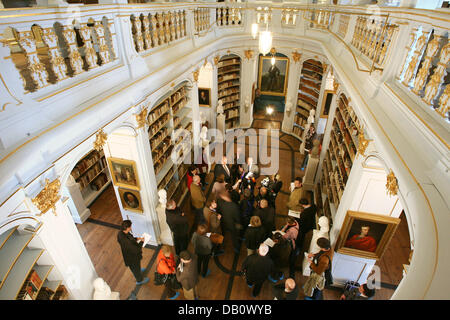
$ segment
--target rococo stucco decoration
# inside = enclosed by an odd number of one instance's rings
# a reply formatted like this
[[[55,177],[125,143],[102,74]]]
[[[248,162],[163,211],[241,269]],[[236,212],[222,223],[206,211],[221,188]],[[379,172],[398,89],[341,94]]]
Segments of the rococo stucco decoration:
[[[393,196],[397,195],[398,191],[398,184],[397,179],[394,174],[391,168],[390,171],[388,175],[387,176],[387,181],[386,185],[387,193],[389,196]]]
[[[103,146],[106,142],[107,138],[107,134],[103,132],[103,129],[101,129],[97,132],[96,137],[96,139],[94,143],[94,149],[98,151],[100,151],[103,147]]]
[[[136,121],[138,125],[137,129],[143,128],[146,123],[147,113],[147,108],[143,108],[141,112],[135,115],[136,119]]]
[[[44,187],[40,193],[36,197],[32,199],[33,204],[39,209],[41,213],[37,215],[39,216],[45,214],[48,210],[52,209],[56,216],[55,207],[56,202],[62,197],[59,194],[61,184],[58,178],[51,182],[49,179],[45,179],[45,183]]]

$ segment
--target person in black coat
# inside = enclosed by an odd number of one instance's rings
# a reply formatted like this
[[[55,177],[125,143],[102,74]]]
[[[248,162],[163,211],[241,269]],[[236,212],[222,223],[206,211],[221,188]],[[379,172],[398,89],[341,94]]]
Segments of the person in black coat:
[[[310,231],[316,228],[316,218],[317,208],[314,204],[310,204],[307,198],[301,198],[300,203],[304,209],[301,213],[300,218],[296,221],[298,221],[300,227],[296,242],[296,247],[298,251],[302,250],[304,239],[306,234]]]
[[[245,237],[245,244],[247,248],[247,255],[249,256],[255,253],[255,252],[259,246],[265,239],[265,231],[263,227],[262,226],[260,218],[257,216],[252,216],[250,220],[250,226],[247,227],[244,237]]]
[[[232,241],[235,253],[240,253],[240,248],[239,233],[242,227],[241,223],[239,205],[233,202],[230,197],[228,193],[224,193],[219,196],[217,203],[218,207],[217,211],[223,216],[221,218],[223,234],[227,231],[231,234]]]
[[[290,259],[292,247],[288,240],[285,239],[280,232],[275,232],[272,237],[274,243],[273,247],[269,249],[269,255],[274,263],[274,269],[269,278],[272,282],[276,283],[279,280],[283,280],[284,276],[282,270],[284,268],[289,266]]]
[[[189,241],[189,230],[188,219],[186,215],[182,213],[180,208],[178,208],[174,200],[168,200],[166,207],[166,221],[173,234],[173,238],[176,254],[179,255],[183,251],[187,249]]]
[[[224,180],[228,183],[231,183],[231,170],[227,163],[227,158],[228,157],[224,156],[222,158],[222,163],[216,163],[215,167],[214,168],[214,181],[216,181],[216,178],[223,174],[225,178]]]
[[[259,216],[261,220],[263,226],[265,230],[265,233],[266,237],[272,237],[272,231],[276,230],[275,229],[275,209],[272,207],[268,207],[268,202],[265,198],[260,201],[260,207],[258,208],[254,211],[254,215]]]
[[[142,245],[139,243],[145,240],[142,238],[135,238],[131,233],[131,228],[132,222],[129,220],[124,220],[121,227],[121,231],[118,232],[117,239],[120,245],[125,265],[130,268],[136,280],[136,284],[139,285],[149,282],[149,278],[143,278],[142,272],[140,264],[142,259]]]
[[[274,266],[273,261],[267,255],[269,249],[266,244],[261,244],[259,247],[258,252],[246,257],[242,264],[241,270],[245,273],[246,277],[247,284],[250,288],[254,286],[252,294],[253,297],[257,297],[259,294],[262,286],[264,282],[268,277],[273,270]]]

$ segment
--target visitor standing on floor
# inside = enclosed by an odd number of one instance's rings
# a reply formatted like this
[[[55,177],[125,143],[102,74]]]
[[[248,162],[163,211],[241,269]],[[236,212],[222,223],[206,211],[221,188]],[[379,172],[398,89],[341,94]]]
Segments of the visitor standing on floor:
[[[262,224],[264,228],[266,237],[272,237],[272,231],[276,230],[275,229],[275,209],[272,207],[268,207],[268,202],[265,198],[260,201],[260,205],[258,209],[257,207],[254,212],[254,215],[259,216],[261,220]]]
[[[222,217],[217,211],[218,206],[216,200],[213,199],[208,206],[204,208],[204,216],[206,223],[208,227],[208,232],[222,235],[221,224],[221,219]],[[212,254],[213,256],[217,256],[223,254],[224,252],[221,248],[221,244],[213,244],[213,250]]]
[[[179,255],[183,251],[187,249],[189,240],[189,230],[188,219],[186,215],[177,206],[175,201],[172,199],[167,202],[166,209],[166,221],[173,234],[173,240],[175,248],[176,255]]]
[[[146,277],[144,278],[142,274],[143,270],[141,269],[142,251],[142,244],[139,243],[145,240],[142,238],[135,238],[131,233],[131,226],[132,224],[131,220],[124,220],[121,226],[121,230],[118,232],[117,239],[120,245],[125,265],[130,268],[136,280],[136,285],[141,285],[147,283],[150,279]]]
[[[283,283],[278,284],[273,287],[274,300],[296,300],[298,296],[299,292],[298,286],[296,284],[294,279],[293,278],[289,278]]]
[[[317,208],[314,204],[310,204],[309,200],[305,198],[300,199],[300,204],[303,208],[299,219],[298,220],[300,227],[299,234],[296,242],[298,249],[298,253],[301,255],[305,237],[308,232],[312,232],[316,227],[316,218]]]
[[[176,274],[177,280],[181,283],[185,299],[190,300],[194,300],[198,298],[197,296],[196,287],[198,280],[198,273],[197,258],[195,254],[191,254],[189,251],[185,250],[180,253],[180,262],[177,268]]]
[[[193,245],[195,254],[197,255],[198,269],[198,273],[204,278],[210,274],[210,270],[208,268],[209,260],[212,254],[213,244],[210,238],[206,236],[207,230],[207,226],[201,223],[197,228],[196,232],[194,232],[191,240]]]
[[[249,256],[255,253],[260,244],[265,241],[265,231],[262,225],[260,218],[257,216],[252,216],[250,220],[250,226],[248,226],[244,235],[245,239],[245,243],[247,248],[247,255]]]
[[[223,174],[224,176],[224,180],[226,183],[230,183],[231,181],[231,171],[229,166],[227,162],[227,158],[224,154],[222,157],[221,163],[216,163],[215,167],[214,168],[214,179],[216,180],[219,176]]]
[[[253,287],[252,297],[256,298],[259,294],[262,286],[264,282],[269,276],[273,270],[274,266],[273,262],[268,255],[269,247],[265,244],[261,244],[258,249],[256,253],[246,257],[242,264],[241,270],[245,273],[247,284],[251,289]]]
[[[195,217],[193,227],[194,232],[196,228],[199,224],[200,224],[204,223],[203,210],[205,206],[206,201],[206,197],[203,191],[202,190],[200,177],[196,174],[193,178],[193,182],[191,185],[190,194],[191,192],[191,203],[195,213]]]
[[[331,266],[333,255],[333,250],[331,249],[330,242],[328,239],[322,237],[317,240],[317,244],[321,250],[315,254],[308,254],[307,258],[310,264],[311,273],[309,277],[303,287],[306,300],[323,300],[322,290],[324,289],[326,280],[325,272],[331,272]]]
[[[217,201],[218,207],[218,211],[222,217],[222,229],[224,236],[227,231],[231,235],[233,247],[235,253],[239,254],[240,248],[239,233],[242,227],[241,223],[239,205],[233,202],[228,194],[229,193],[222,193]]]
[[[171,277],[176,277],[176,263],[171,248],[164,244],[158,254],[156,263],[157,267],[157,271],[159,274],[168,275],[168,279],[166,280],[165,285],[170,300],[174,300],[179,296],[179,292],[176,292],[171,284],[173,283]]]
[[[289,210],[300,212],[303,208],[300,204],[300,199],[302,198],[303,192],[302,184],[302,180],[300,177],[296,177],[294,181],[294,189],[292,190],[288,200],[287,206]]]

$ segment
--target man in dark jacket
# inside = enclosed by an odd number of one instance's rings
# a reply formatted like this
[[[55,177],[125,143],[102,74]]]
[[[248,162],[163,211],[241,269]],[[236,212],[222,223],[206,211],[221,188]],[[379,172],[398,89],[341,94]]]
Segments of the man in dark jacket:
[[[274,266],[273,261],[267,255],[269,249],[266,244],[261,244],[259,247],[258,252],[245,258],[245,260],[243,261],[241,270],[246,273],[246,278],[247,284],[250,288],[254,287],[252,294],[253,297],[257,297],[259,294],[262,286],[264,282],[268,277],[273,270]]]
[[[139,243],[145,240],[142,238],[135,238],[131,233],[131,228],[132,222],[129,220],[124,220],[122,223],[122,228],[117,235],[117,239],[121,247],[122,253],[124,260],[126,266],[129,267],[133,274],[136,279],[136,284],[139,285],[147,283],[149,280],[147,277],[143,279],[142,270],[140,265],[142,258],[142,245]]]
[[[299,233],[297,237],[296,244],[297,251],[301,254],[302,249],[305,236],[308,232],[316,228],[316,216],[317,208],[314,204],[310,204],[309,200],[305,198],[300,199],[300,204],[303,208],[299,219],[297,220],[300,226]]]
[[[179,255],[182,251],[186,250],[188,246],[189,240],[188,231],[189,233],[188,219],[186,215],[178,208],[174,200],[168,200],[166,207],[166,221],[173,234],[173,238],[176,254]]]
[[[274,243],[273,247],[269,251],[269,255],[274,263],[274,269],[270,276],[269,275],[269,280],[275,283],[280,280],[283,280],[284,276],[282,270],[283,268],[288,267],[289,263],[291,254],[292,247],[288,240],[284,239],[280,232],[275,232],[272,238]]]
[[[255,210],[254,215],[259,216],[266,233],[266,237],[272,237],[272,231],[276,230],[275,229],[275,209],[272,207],[268,207],[268,202],[265,198],[260,201],[260,207]]]
[[[219,199],[217,201],[218,207],[218,211],[222,216],[221,220],[222,224],[223,235],[227,230],[231,235],[234,249],[235,253],[239,253],[240,249],[239,232],[242,227],[241,223],[239,206],[234,202],[231,199],[228,194],[225,193],[220,195]]]
[[[223,174],[225,178],[224,180],[228,183],[232,182],[231,181],[231,170],[227,163],[227,157],[225,156],[222,157],[222,162],[220,163],[216,163],[215,167],[214,168],[214,181],[216,181],[216,178]]]

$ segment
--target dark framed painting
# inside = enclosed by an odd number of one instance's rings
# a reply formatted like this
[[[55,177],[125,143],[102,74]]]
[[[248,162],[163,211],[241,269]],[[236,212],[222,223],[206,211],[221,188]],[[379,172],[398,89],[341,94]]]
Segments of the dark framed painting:
[[[206,107],[211,107],[211,89],[209,88],[198,88],[198,94],[199,102],[199,106]]]
[[[259,73],[258,86],[261,94],[268,95],[285,96],[287,89],[288,72],[289,66],[289,59],[286,57],[274,57],[276,62],[272,65],[271,61],[272,57],[270,56],[259,56]]]
[[[139,182],[136,165],[134,161],[130,160],[115,158],[110,158],[106,159],[108,160],[110,170],[114,185],[135,190],[140,190]]]
[[[122,205],[122,207],[126,210],[142,213],[143,212],[142,203],[139,191],[135,190],[119,188],[118,189]]]
[[[340,253],[366,258],[379,260],[384,253],[398,226],[400,219],[383,215],[359,212],[348,211],[336,245],[336,250]]]

